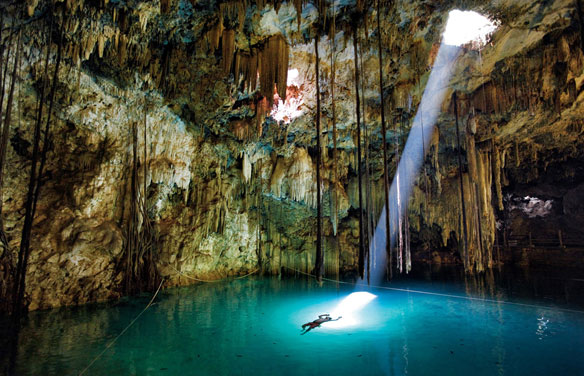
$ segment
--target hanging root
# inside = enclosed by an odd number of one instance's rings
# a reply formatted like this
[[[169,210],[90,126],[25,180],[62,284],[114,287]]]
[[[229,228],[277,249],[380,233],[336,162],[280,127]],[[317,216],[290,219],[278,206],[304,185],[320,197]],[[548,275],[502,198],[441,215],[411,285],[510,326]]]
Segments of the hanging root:
[[[380,18],[381,7],[380,6],[381,0],[378,0],[377,5],[377,22],[378,44],[379,70],[379,82],[381,106],[382,137],[383,147],[383,164],[384,194],[386,217],[385,215],[386,246],[388,278],[392,279],[392,264],[390,220],[389,195],[389,181],[388,158],[387,147],[386,130],[385,107],[383,75],[383,53],[382,48]]]
[[[358,175],[358,185],[359,207],[359,249],[358,268],[360,277],[363,278],[364,274],[365,251],[364,240],[364,226],[362,194],[361,144],[361,131],[360,116],[361,107],[360,102],[359,85],[360,81],[359,77],[358,54],[358,46],[357,29],[354,25],[353,30],[354,64],[355,76],[356,117],[357,137],[357,153]]]
[[[142,165],[143,169],[143,188],[141,194],[138,179],[138,153],[137,149],[138,139],[137,123],[132,123],[132,166],[130,184],[130,211],[125,230],[124,237],[125,269],[124,290],[126,294],[132,294],[146,290],[151,291],[159,282],[160,276],[156,267],[156,259],[159,242],[159,237],[148,214],[147,200],[147,133],[146,110],[144,110],[144,152]]]
[[[321,282],[324,268],[323,265],[322,234],[322,213],[321,190],[321,157],[322,153],[321,148],[321,137],[320,124],[321,110],[320,95],[319,72],[319,65],[318,42],[319,35],[315,35],[315,60],[316,82],[317,107],[316,122],[316,139],[317,143],[316,162],[316,171],[317,179],[316,183],[317,197],[317,233],[316,256],[316,260],[315,269],[318,281]]]

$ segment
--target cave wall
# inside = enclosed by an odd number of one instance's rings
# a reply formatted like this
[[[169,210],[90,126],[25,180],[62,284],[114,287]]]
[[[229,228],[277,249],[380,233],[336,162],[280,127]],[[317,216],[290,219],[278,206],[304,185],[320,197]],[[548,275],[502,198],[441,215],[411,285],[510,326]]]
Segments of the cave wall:
[[[332,159],[331,36],[323,35],[319,43],[323,120],[322,150],[316,150],[314,123],[316,100],[313,29],[317,9],[306,3],[299,25],[295,4],[258,6],[200,1],[69,1],[50,11],[44,2],[28,1],[30,13],[12,17],[31,21],[23,29],[23,59],[18,75],[4,179],[3,214],[10,249],[3,249],[0,273],[3,297],[9,293],[9,280],[19,246],[27,182],[31,161],[33,124],[48,36],[43,21],[55,13],[56,25],[65,25],[65,60],[59,76],[48,162],[34,225],[26,288],[30,310],[110,299],[121,295],[134,144],[137,152],[138,200],[145,205],[156,236],[156,268],[166,287],[256,272],[279,273],[282,266],[310,273],[315,262],[316,220],[315,155],[322,153],[325,267],[327,275],[355,272],[358,249],[358,203],[353,56],[347,11],[340,10],[335,45],[335,101],[338,154],[336,166]],[[388,140],[393,151],[396,138],[403,145],[436,56],[449,9],[456,7],[480,11],[500,20],[502,26],[480,52],[468,45],[459,59],[417,183],[408,207],[414,262],[461,263],[463,226],[467,227],[472,270],[480,271],[499,263],[541,259],[532,248],[497,249],[505,236],[521,235],[538,220],[542,230],[550,220],[560,218],[547,232],[578,233],[581,227],[582,185],[582,43],[580,16],[573,1],[530,2],[505,0],[486,5],[470,1],[401,1],[382,9],[383,71],[387,96]],[[367,218],[375,225],[383,205],[383,171],[375,13],[373,6],[362,20],[360,56],[362,72],[364,123],[372,209]],[[237,65],[245,77],[245,63],[258,51],[268,51],[273,35],[282,35],[290,52],[272,55],[271,71],[283,64],[298,70],[298,78],[287,89],[288,98],[302,98],[301,115],[290,122],[273,120],[261,91],[233,73]],[[458,93],[467,224],[461,222],[454,107],[450,98],[454,90]],[[515,198],[529,195],[555,200],[553,216],[532,218],[517,208]],[[390,178],[395,170],[396,155],[390,154]],[[276,74],[272,80],[286,82]]]

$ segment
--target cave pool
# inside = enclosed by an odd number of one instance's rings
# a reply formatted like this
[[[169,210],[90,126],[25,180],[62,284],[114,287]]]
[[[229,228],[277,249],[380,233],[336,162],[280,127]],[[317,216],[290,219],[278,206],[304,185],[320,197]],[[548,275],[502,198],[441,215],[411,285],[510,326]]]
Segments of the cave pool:
[[[543,274],[513,280],[498,272],[490,281],[465,278],[461,274],[431,272],[408,276],[382,285],[386,287],[431,292],[427,294],[375,288],[356,288],[349,284],[338,284],[325,281],[321,288],[313,279],[286,277],[256,277],[161,290],[155,302],[84,374],[91,375],[488,375],[584,375],[584,280],[566,277],[556,278]],[[77,375],[141,312],[151,299],[151,293],[114,302],[30,313],[20,337],[16,370],[18,375]],[[300,326],[323,313],[331,313],[341,300],[355,291],[368,291],[377,297],[353,314],[353,322],[326,323],[302,336]]]

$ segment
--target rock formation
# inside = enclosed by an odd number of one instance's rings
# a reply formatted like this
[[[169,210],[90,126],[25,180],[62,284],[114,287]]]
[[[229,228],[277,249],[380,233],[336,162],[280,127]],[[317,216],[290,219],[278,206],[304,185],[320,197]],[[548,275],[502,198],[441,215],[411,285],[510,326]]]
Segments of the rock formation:
[[[9,122],[2,190],[2,219],[7,241],[0,254],[1,299],[11,295],[11,280],[20,247],[29,172],[32,163],[35,116],[42,88],[51,82],[44,73],[47,50],[50,73],[55,69],[57,44],[63,44],[63,63],[58,72],[49,138],[40,145],[48,151],[32,231],[26,279],[26,302],[30,310],[105,300],[124,295],[124,281],[150,260],[156,276],[170,286],[259,272],[276,274],[286,269],[310,273],[314,267],[316,235],[316,155],[322,155],[323,244],[326,275],[356,274],[359,248],[358,141],[363,149],[364,206],[368,232],[376,224],[384,204],[383,148],[375,3],[361,2],[357,23],[353,4],[325,3],[326,27],[314,29],[318,3],[177,1],[173,0],[125,1],[27,1],[24,8],[17,4],[2,4],[2,120],[6,117],[11,75],[17,49],[21,49]],[[484,47],[467,45],[458,60],[443,106],[411,198],[407,218],[413,262],[462,263],[464,227],[467,233],[468,272],[479,272],[505,262],[569,265],[577,259],[572,248],[584,245],[581,233],[584,178],[583,64],[584,28],[578,1],[527,2],[502,0],[485,5],[480,1],[382,1],[380,15],[388,147],[402,149],[419,103],[435,59],[449,11],[456,8],[477,10],[501,23]],[[361,141],[356,137],[353,30],[360,36],[358,49],[363,119]],[[315,147],[316,90],[314,32],[320,30],[321,151]],[[276,122],[277,106],[292,102],[301,115]],[[461,222],[458,152],[461,156],[466,223]],[[455,104],[459,115],[461,149],[456,149]],[[389,152],[389,182],[394,176],[396,156]],[[541,256],[545,247],[553,247],[558,257]],[[292,84],[287,70],[299,70]],[[130,266],[128,252],[138,252]],[[334,89],[335,131],[331,98]],[[16,48],[18,31],[23,44]]]

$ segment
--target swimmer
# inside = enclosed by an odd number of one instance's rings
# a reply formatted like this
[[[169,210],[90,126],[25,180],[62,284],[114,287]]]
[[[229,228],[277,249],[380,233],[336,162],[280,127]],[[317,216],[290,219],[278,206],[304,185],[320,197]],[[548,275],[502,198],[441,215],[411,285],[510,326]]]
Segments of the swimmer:
[[[330,314],[321,314],[323,315],[319,315],[319,318],[311,322],[305,323],[307,324],[302,325],[302,329],[305,330],[300,334],[302,335],[315,328],[320,326],[322,323],[330,321],[336,321],[343,317],[341,316],[335,319],[331,319]]]

